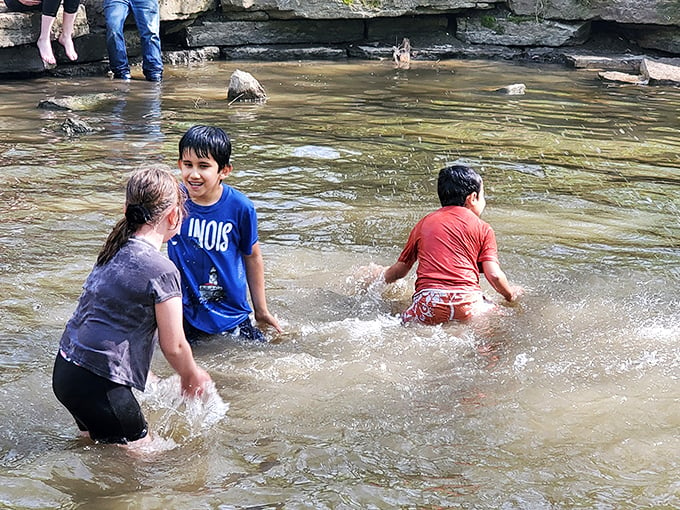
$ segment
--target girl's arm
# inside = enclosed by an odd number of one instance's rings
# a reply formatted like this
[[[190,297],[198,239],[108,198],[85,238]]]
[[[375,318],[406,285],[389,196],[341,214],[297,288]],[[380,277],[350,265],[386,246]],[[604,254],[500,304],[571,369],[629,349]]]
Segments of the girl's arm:
[[[196,365],[191,348],[184,335],[182,320],[182,301],[180,297],[174,297],[155,305],[155,309],[160,347],[167,361],[180,376],[181,380],[182,392],[190,396],[200,395],[211,380],[209,374],[204,370]]]
[[[254,310],[255,321],[268,324],[275,328],[280,334],[282,330],[276,318],[268,311],[265,292],[264,265],[258,241],[253,245],[251,254],[244,257],[246,269],[246,277]]]

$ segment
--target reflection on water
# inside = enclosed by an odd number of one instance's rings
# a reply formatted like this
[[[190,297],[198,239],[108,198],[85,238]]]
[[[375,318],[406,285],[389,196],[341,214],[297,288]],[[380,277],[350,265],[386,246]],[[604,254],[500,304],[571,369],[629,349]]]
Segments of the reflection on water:
[[[0,159],[6,184],[0,191],[0,276],[3,290],[0,306],[0,507],[16,508],[668,508],[680,506],[677,466],[679,298],[679,89],[604,86],[590,73],[488,62],[416,62],[408,72],[384,63],[240,63],[262,82],[270,96],[266,104],[227,104],[226,85],[235,65],[225,62],[170,69],[160,87],[139,80],[126,84],[95,78],[0,83]],[[75,426],[50,392],[50,373],[58,339],[104,238],[120,214],[127,171],[147,161],[175,162],[179,136],[194,123],[219,124],[233,136],[235,169],[228,181],[253,199],[258,208],[270,306],[286,329],[268,345],[243,344],[227,337],[197,345],[194,354],[213,376],[217,392],[196,408],[180,402],[171,370],[159,356],[153,370],[164,378],[141,398],[157,442],[140,455],[78,439]],[[385,289],[362,284],[360,266],[393,263],[415,221],[437,206],[435,179],[438,168],[453,160],[470,164],[482,172],[489,201],[484,216],[496,229],[503,266],[511,279],[529,290],[520,303],[468,323],[433,327],[401,327],[396,315],[410,300],[414,276]],[[111,93],[114,100],[80,113],[35,109],[42,98],[85,93]],[[58,127],[70,115],[103,130],[69,139]],[[501,96],[491,91],[515,81],[527,84],[526,96]]]

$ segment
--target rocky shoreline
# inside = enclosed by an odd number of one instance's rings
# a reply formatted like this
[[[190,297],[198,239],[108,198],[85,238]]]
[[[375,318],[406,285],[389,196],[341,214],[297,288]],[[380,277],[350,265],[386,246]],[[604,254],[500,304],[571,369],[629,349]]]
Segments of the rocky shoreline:
[[[629,78],[629,83],[645,83],[641,64],[646,59],[674,67],[680,64],[680,6],[670,0],[627,0],[625,9],[618,0],[509,0],[495,3],[464,0],[432,0],[428,3],[417,0],[309,0],[302,2],[287,0],[224,0],[218,5],[216,0],[161,0],[163,57],[168,65],[180,65],[209,60],[292,60],[393,59],[395,48],[406,38],[410,41],[410,60],[491,59],[560,64],[581,68],[628,74],[642,79]],[[45,68],[35,46],[40,13],[9,13],[0,7],[0,78],[30,78],[42,75],[68,76],[83,75],[106,75],[108,67],[101,0],[85,0],[79,11],[74,42],[80,57],[78,63],[70,64],[58,44],[54,45],[58,65],[50,70]],[[126,31],[131,61],[140,55],[139,42],[131,19]]]

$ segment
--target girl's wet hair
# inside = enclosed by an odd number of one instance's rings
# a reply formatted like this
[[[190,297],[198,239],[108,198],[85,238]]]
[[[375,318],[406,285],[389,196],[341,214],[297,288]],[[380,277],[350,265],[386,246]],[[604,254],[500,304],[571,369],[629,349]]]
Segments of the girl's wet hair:
[[[142,225],[146,224],[155,225],[169,207],[176,206],[180,208],[181,217],[185,216],[184,206],[186,198],[170,167],[162,164],[142,167],[133,172],[128,181],[126,187],[125,216],[114,226],[98,256],[96,265],[102,265],[107,263]]]
[[[211,126],[199,125],[195,125],[188,130],[181,138],[179,144],[179,159],[182,160],[188,150],[192,151],[200,158],[212,158],[217,164],[220,170],[229,165],[231,153],[231,142],[229,136],[220,128]]]
[[[469,167],[462,165],[452,165],[441,169],[438,178],[438,194],[440,202],[442,206],[465,206],[466,198],[472,193],[480,194],[482,183],[482,179],[480,175]]]

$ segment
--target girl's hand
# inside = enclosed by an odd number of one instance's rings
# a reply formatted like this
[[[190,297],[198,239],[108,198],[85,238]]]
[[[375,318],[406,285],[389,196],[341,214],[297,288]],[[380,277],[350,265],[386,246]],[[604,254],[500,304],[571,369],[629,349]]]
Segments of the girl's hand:
[[[196,370],[189,376],[181,378],[182,394],[189,397],[194,397],[202,395],[207,385],[212,382],[210,375],[203,369],[196,366]]]

